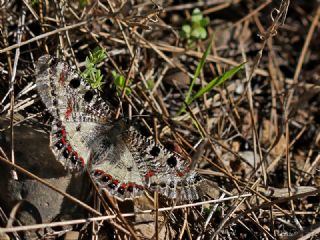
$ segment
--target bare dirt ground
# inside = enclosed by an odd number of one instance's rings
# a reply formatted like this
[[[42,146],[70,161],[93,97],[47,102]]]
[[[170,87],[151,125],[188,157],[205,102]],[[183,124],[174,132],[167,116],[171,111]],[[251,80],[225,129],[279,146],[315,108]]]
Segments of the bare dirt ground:
[[[0,1],[0,163],[0,239],[257,239],[320,239],[320,198],[320,153],[320,53],[320,1],[259,0],[162,1],[116,0],[98,1],[92,0],[62,1],[24,0],[20,1]],[[85,173],[78,179],[63,169],[54,158],[49,148],[49,135],[52,118],[41,101],[35,86],[37,59],[44,54],[49,54],[69,63],[80,73],[93,73],[94,77],[86,81],[117,109],[118,117],[132,119],[145,137],[151,137],[173,151],[191,159],[191,165],[206,181],[201,198],[193,201],[178,202],[149,191],[143,196],[132,201],[120,202],[104,193],[99,196]],[[88,56],[98,51],[104,56],[88,71]],[[235,74],[228,75],[228,70],[245,63]],[[209,88],[219,76],[226,79]]]

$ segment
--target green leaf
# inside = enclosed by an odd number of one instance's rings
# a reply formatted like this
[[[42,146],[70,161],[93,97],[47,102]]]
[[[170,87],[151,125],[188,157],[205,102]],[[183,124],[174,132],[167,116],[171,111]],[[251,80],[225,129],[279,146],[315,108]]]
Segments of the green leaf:
[[[197,66],[195,73],[192,80],[186,96],[185,99],[185,103],[188,104],[189,104],[192,91],[196,80],[200,74],[201,71],[205,63],[206,59],[209,54],[210,53],[213,39],[211,39],[208,46],[203,54],[201,59]],[[178,113],[178,115],[185,111],[185,105],[183,105],[180,109]]]
[[[191,32],[191,26],[187,24],[186,24],[182,26],[182,31],[186,34],[190,34]]]
[[[88,5],[90,4],[90,0],[79,0],[79,4],[81,8],[83,8]]]
[[[191,36],[192,37],[196,39],[198,39],[200,35],[199,30],[198,32],[199,28],[200,27],[195,27],[192,29]]]
[[[198,131],[201,136],[202,139],[205,139],[205,136],[204,136],[202,131],[201,130],[199,125],[195,119],[193,118],[191,118],[192,120],[193,125],[197,128]]]
[[[199,26],[195,28],[194,28],[191,33],[191,36],[197,39],[205,39],[207,37],[207,33],[206,29],[200,26]]]
[[[87,56],[85,61],[86,65],[86,69],[81,74],[84,79],[90,84],[92,88],[96,89],[101,90],[104,83],[103,80],[103,76],[100,70],[96,68],[96,65],[101,62],[106,58],[105,49],[99,48],[101,47],[97,47],[92,51],[94,52],[89,52],[89,56]]]
[[[225,82],[225,81],[229,79],[240,70],[242,69],[245,64],[246,63],[243,63],[239,65],[222,74],[222,75],[217,77],[210,81],[207,85],[202,88],[191,98],[190,103],[194,101],[195,99],[200,97],[204,94],[208,92],[213,89],[213,88],[218,86]]]
[[[194,9],[191,16],[191,21],[190,19],[188,23],[183,24],[181,28],[180,35],[182,39],[186,39],[187,45],[191,48],[195,40],[199,39],[203,39],[207,38],[207,32],[206,28],[210,21],[209,17],[203,17],[203,15],[200,9],[196,8],[197,9]]]
[[[199,22],[200,26],[205,27],[209,24],[210,20],[208,17],[204,17],[206,18],[201,19],[200,24]]]
[[[101,47],[97,47],[93,50],[92,54],[90,51],[89,58],[89,62],[93,64],[94,65],[95,65],[101,62],[106,58],[105,49],[99,48]]]
[[[112,74],[114,81],[115,84],[119,93],[121,93],[121,92],[123,89],[124,88],[126,79],[125,78],[123,75],[116,73],[118,72],[112,71]],[[131,92],[131,90],[129,86],[126,86],[125,89],[126,94],[129,95]],[[131,84],[131,80],[129,80],[128,84]]]
[[[31,0],[31,6],[33,6],[39,4],[39,0]]]
[[[187,24],[186,24],[182,26],[182,29],[180,35],[183,39],[189,39],[190,37],[191,30],[191,26]]]
[[[131,93],[131,89],[128,87],[127,86],[125,92],[126,90],[126,95],[130,95]]]
[[[203,16],[201,10],[199,8],[195,8],[192,13],[191,20],[192,23],[199,23],[203,18]]]
[[[125,79],[124,76],[121,75],[116,73],[116,75],[114,75],[114,81],[116,86],[120,88],[123,88],[125,83]]]
[[[201,28],[199,29],[200,35],[200,39],[206,39],[207,37],[207,32],[205,28]]]
[[[155,83],[153,79],[149,79],[148,81],[147,79],[147,86],[149,90],[152,90],[154,87]]]
[[[187,44],[189,48],[193,48],[195,46],[194,41],[194,40],[190,38],[190,39],[187,40]]]
[[[116,79],[118,74],[117,73],[117,72],[113,70],[111,73],[114,80]]]

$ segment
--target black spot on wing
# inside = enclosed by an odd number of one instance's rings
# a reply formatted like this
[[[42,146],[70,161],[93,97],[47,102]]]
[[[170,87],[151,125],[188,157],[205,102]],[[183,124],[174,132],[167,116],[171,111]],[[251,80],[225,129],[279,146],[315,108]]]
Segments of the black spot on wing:
[[[79,78],[74,78],[76,79],[72,79],[69,84],[70,87],[73,88],[78,88],[80,86],[81,82]]]
[[[117,190],[119,194],[120,193],[122,196],[125,192],[125,189],[123,187],[119,187]]]
[[[87,93],[84,94],[84,100],[89,103],[93,98],[94,95],[93,91],[89,90],[85,92]]]
[[[172,156],[167,159],[167,163],[170,168],[174,168],[177,164],[177,158],[174,156]]]
[[[160,153],[160,148],[157,146],[152,146],[154,147],[150,150],[150,154],[155,157],[157,157]]]

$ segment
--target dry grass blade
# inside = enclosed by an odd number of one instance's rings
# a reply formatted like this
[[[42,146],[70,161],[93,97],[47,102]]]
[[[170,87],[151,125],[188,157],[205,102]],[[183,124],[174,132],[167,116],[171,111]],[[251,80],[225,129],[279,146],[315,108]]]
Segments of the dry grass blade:
[[[108,216],[105,216],[95,217],[84,219],[74,220],[59,222],[48,223],[32,225],[28,226],[21,226],[9,228],[0,228],[0,232],[15,232],[29,230],[44,228],[49,227],[63,226],[68,225],[73,225],[83,223],[113,219],[117,217],[117,215],[112,215]],[[250,194],[243,194],[245,195],[237,196],[227,197],[214,200],[205,201],[196,203],[180,205],[172,207],[167,207],[159,208],[158,210],[159,212],[172,211],[178,209],[183,209],[191,207],[200,206],[205,204],[218,203],[219,203],[236,199],[249,197],[252,195]],[[130,217],[141,214],[150,214],[154,213],[155,210],[143,210],[145,211],[141,211],[132,213],[125,213],[121,214],[123,218],[124,217]]]

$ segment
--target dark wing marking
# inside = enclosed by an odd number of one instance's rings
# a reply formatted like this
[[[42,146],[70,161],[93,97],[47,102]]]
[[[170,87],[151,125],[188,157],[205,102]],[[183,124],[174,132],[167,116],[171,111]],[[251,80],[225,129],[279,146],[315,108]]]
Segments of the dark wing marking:
[[[100,97],[98,92],[94,90],[81,78],[79,74],[75,71],[67,64],[54,58],[49,55],[45,55],[40,57],[37,64],[36,75],[36,83],[39,94],[42,100],[52,115],[64,123],[67,122],[94,122],[103,124],[109,122],[113,113],[110,109],[110,106]]]
[[[159,193],[169,198],[177,198],[181,200],[194,200],[199,198],[201,193],[200,186],[204,180],[193,170],[189,169],[190,162],[174,152],[169,151],[160,144],[156,144],[152,139],[144,137],[136,130],[131,126],[129,130],[123,133],[123,139],[132,154],[134,160],[137,164],[142,166],[139,170],[144,179],[146,188],[154,191],[158,189]]]

